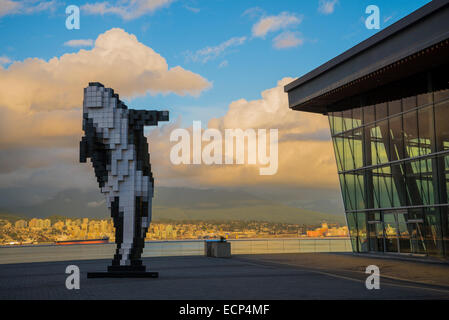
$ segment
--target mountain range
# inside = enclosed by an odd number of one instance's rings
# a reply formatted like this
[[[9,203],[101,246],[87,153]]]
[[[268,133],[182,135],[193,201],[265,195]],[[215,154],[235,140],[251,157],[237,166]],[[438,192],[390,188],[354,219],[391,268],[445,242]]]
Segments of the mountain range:
[[[185,220],[230,221],[228,220],[260,221],[314,225],[326,221],[330,223],[345,224],[344,215],[322,213],[290,206],[239,190],[235,191],[226,189],[200,189],[173,187],[157,187],[153,203],[153,220]],[[25,217],[37,217],[42,218],[57,215],[75,218],[87,217],[92,218],[105,218],[110,215],[103,196],[98,190],[84,191],[76,189],[60,191],[55,196],[32,205],[1,207],[0,212],[18,215]]]

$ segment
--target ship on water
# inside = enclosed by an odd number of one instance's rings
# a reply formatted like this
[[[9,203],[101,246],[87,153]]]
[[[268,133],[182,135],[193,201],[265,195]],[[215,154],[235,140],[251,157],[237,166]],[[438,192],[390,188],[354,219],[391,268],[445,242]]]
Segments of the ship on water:
[[[109,239],[108,237],[104,237],[100,239],[96,239],[76,240],[70,240],[56,241],[55,244],[58,245],[70,245],[89,244],[105,244],[109,243]]]

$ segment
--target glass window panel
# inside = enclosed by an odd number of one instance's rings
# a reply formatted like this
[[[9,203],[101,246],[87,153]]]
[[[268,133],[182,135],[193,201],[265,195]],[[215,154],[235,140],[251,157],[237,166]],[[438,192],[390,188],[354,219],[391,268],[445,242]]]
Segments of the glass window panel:
[[[444,158],[444,168],[445,175],[442,175],[443,179],[445,179],[446,194],[446,198],[441,200],[441,203],[448,203],[449,195],[449,155],[446,155]],[[443,187],[444,189],[444,184]],[[448,248],[449,250],[449,247]]]
[[[336,157],[338,173],[344,170],[343,163],[343,156],[344,151],[343,144],[343,138],[339,137],[334,137],[333,140],[335,156]]]
[[[395,115],[402,112],[402,109],[401,100],[396,100],[388,103],[389,114],[390,116]]]
[[[399,246],[401,254],[402,253],[411,253],[410,236],[409,230],[407,226],[406,215],[408,214],[404,213],[397,213],[398,228]]]
[[[390,153],[391,157],[390,161],[400,160],[404,158],[404,142],[403,135],[402,116],[400,115],[389,119],[390,139]]]
[[[432,153],[432,143],[435,139],[434,129],[433,106],[430,106],[423,108],[418,111],[419,141],[419,145],[420,155],[426,155]]]
[[[376,155],[375,142],[375,136],[373,139],[372,135],[373,125],[369,125],[365,127],[364,128],[364,151],[363,149],[364,155],[364,162],[365,160],[364,166],[369,166],[373,164],[373,155],[375,156]]]
[[[388,115],[388,108],[387,103],[376,104],[376,120],[380,120],[386,118]]]
[[[356,213],[357,217],[358,235],[358,240],[359,252],[367,252],[369,251],[367,235],[367,228],[366,213],[362,212],[363,213]]]
[[[420,176],[420,182],[417,186],[420,188],[422,201],[424,205],[431,205],[435,203],[435,194],[433,186],[433,181],[432,166],[433,159],[424,159],[416,162],[419,166]]]
[[[446,257],[449,257],[449,212],[448,207],[440,207],[440,215],[444,224],[442,225],[443,235],[443,240],[444,244],[445,252]]]
[[[377,163],[379,164],[383,164],[389,162],[387,151],[389,147],[389,140],[387,136],[388,134],[388,120],[383,120],[385,121],[379,121],[377,124],[377,141],[376,145],[377,159]]]
[[[385,245],[385,251],[388,252],[397,252],[399,251],[398,244],[398,240],[396,214],[392,213],[384,213],[383,217],[384,223]]]
[[[424,226],[423,209],[419,209],[408,209],[407,218],[407,227],[410,237],[410,252],[417,254],[426,254],[426,246],[424,236]]]
[[[376,223],[372,223],[371,221],[373,221],[372,217],[369,216],[368,219],[369,223],[368,224],[368,233],[369,247],[369,251],[374,251],[372,252],[379,251],[378,248],[376,228]],[[369,213],[367,214],[370,215]]]
[[[364,185],[364,181],[363,172],[359,172],[355,177],[356,181],[356,209],[358,210],[365,209],[365,204]]]
[[[421,94],[417,96],[417,102],[418,106],[422,106],[433,103],[433,92],[428,93],[422,94]]]
[[[343,130],[343,123],[342,112],[333,112],[331,116],[330,117],[331,130],[332,134],[336,134],[342,132]]]
[[[404,114],[403,117],[404,134],[405,150],[405,157],[410,158],[419,157],[418,130],[418,124],[417,111],[413,111]]]
[[[348,210],[346,206],[346,199],[347,195],[345,182],[343,174],[339,174],[339,178],[341,190],[343,201],[345,207],[345,211],[347,211]]]
[[[435,119],[437,147],[437,151],[449,150],[449,120],[448,122],[449,116],[449,101],[448,101],[435,105]]]
[[[442,90],[440,91],[435,91],[434,94],[434,103],[436,103],[449,99],[449,90]]]
[[[360,128],[359,129],[355,129],[353,133],[353,148],[354,162],[355,168],[359,168],[363,167],[363,130],[364,129]]]
[[[357,232],[358,234],[357,228],[357,224],[356,220],[355,213],[348,213],[346,214],[349,231],[349,232],[351,239],[352,247],[354,252],[358,252],[357,239]]]
[[[364,184],[365,188],[364,192],[365,198],[365,205],[367,209],[370,209],[375,208],[374,204],[377,200],[375,199],[374,190],[374,180],[373,171],[375,171],[378,169],[365,169],[364,174],[365,175],[364,180]],[[377,184],[377,179],[376,182]]]
[[[440,211],[436,208],[425,208],[424,211],[425,219],[424,228],[424,235],[427,252],[430,256],[438,256],[442,255],[442,241]]]
[[[408,201],[407,205],[422,205],[423,203],[419,189],[418,184],[420,180],[419,162],[415,161],[416,162],[407,162],[402,164],[403,170],[405,170],[405,176],[407,193]]]
[[[373,186],[374,192],[375,208],[389,208],[393,206],[392,193],[392,186],[391,171],[390,166],[386,166],[388,167],[384,167],[378,168],[373,170]]]
[[[378,155],[378,145],[381,144],[382,138],[381,132],[379,127],[375,126],[376,127],[371,127],[371,161],[373,165],[379,164],[382,162],[381,161]]]
[[[421,208],[410,208],[409,210],[408,208],[407,220],[410,220],[423,219],[423,209]]]
[[[417,107],[417,97],[415,96],[411,96],[413,97],[409,97],[402,99],[402,107],[404,112],[412,109]]]
[[[369,105],[371,106],[367,106],[363,107],[363,112],[364,124],[367,124],[375,121],[375,106],[373,105]]]
[[[356,210],[356,186],[355,175],[353,174],[345,174],[345,182],[347,195],[346,196],[345,208],[347,211]]]
[[[382,208],[388,208],[392,207],[392,195],[391,186],[392,182],[391,175],[391,170],[389,166],[385,167],[379,168],[379,196],[379,207]]]
[[[376,231],[377,247],[377,251],[380,252],[384,252],[384,236],[383,223],[376,223],[375,226]],[[381,218],[380,217],[376,220],[380,221]],[[378,215],[380,216],[380,212]]]
[[[352,113],[353,121],[353,127],[356,128],[361,126],[362,124],[362,108],[355,108],[357,109],[353,109],[353,115]]]
[[[391,179],[392,197],[392,208],[401,207],[400,196],[396,187],[396,185],[393,179],[392,177]]]
[[[343,160],[344,170],[351,170],[355,168],[354,166],[353,149],[353,139],[350,138],[351,134],[352,136],[352,132],[346,132],[343,141],[344,152],[343,155]]]
[[[372,188],[373,192],[373,202],[374,208],[381,208],[380,201],[381,193],[380,195],[379,181],[381,176],[380,169],[381,168],[377,168],[372,170],[373,174],[373,184]]]
[[[328,114],[329,128],[330,126],[331,135],[335,134],[334,133],[334,123],[333,125],[334,119],[334,112],[329,112]]]
[[[395,205],[395,207],[399,207],[406,206],[407,204],[405,177],[404,170],[403,172],[403,167],[399,164],[395,164],[391,166],[392,179],[393,201]]]
[[[352,109],[347,110],[343,111],[343,131],[351,130],[353,127]]]

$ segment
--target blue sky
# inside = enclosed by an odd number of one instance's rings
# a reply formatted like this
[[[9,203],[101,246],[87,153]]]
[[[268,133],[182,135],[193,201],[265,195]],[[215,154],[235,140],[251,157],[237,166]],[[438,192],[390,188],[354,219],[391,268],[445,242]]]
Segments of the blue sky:
[[[323,212],[343,212],[337,171],[327,118],[321,115],[290,111],[283,86],[288,81],[277,82],[286,77],[295,78],[301,76],[376,33],[364,26],[367,5],[377,5],[380,10],[380,27],[384,29],[428,2],[421,0],[368,1],[342,0],[275,1],[261,0],[92,0],[66,2],[51,0],[0,0],[0,202],[20,203],[24,201],[39,202],[63,190],[76,189],[97,191],[98,186],[90,167],[79,163],[79,140],[82,135],[81,119],[82,89],[90,81],[100,81],[116,90],[131,108],[169,109],[171,122],[147,131],[156,185],[199,188],[240,188],[253,192],[258,189],[284,203]],[[209,124],[216,128],[279,128],[279,165],[277,173],[271,176],[259,176],[259,167],[250,165],[216,166],[175,166],[170,161],[170,131],[180,127],[191,127],[193,120],[201,120],[204,128],[212,118],[218,118]],[[66,28],[66,8],[69,4],[81,7],[81,29],[72,31]],[[201,93],[197,96],[166,94],[135,96],[149,91],[156,92]],[[82,40],[86,46],[67,46],[74,40]],[[97,38],[99,45],[92,47]]]
[[[81,11],[81,30],[69,30],[65,28],[65,7],[71,3],[82,7],[86,1],[58,2],[52,4],[51,9],[34,13],[5,15],[0,18],[0,55],[16,61],[32,57],[47,59],[71,52],[76,52],[81,48],[64,46],[64,42],[75,39],[96,39],[98,35],[114,27],[118,27],[136,36],[139,41],[150,47],[166,59],[170,68],[179,65],[186,69],[199,74],[213,83],[213,87],[196,97],[172,94],[141,97],[127,102],[134,107],[167,107],[172,113],[172,119],[181,116],[185,125],[196,119],[206,122],[211,118],[224,115],[230,102],[242,98],[250,100],[259,98],[262,91],[275,86],[277,81],[285,77],[298,77],[304,74],[374,34],[378,30],[369,30],[364,27],[365,8],[371,4],[378,5],[381,15],[381,28],[385,28],[428,2],[422,0],[368,1],[338,0],[331,11],[325,14],[319,10],[320,0],[297,1],[287,0],[279,1],[257,0],[178,0],[134,19],[124,19],[116,14],[92,15]],[[277,16],[283,13],[296,17],[301,21],[276,31],[267,33],[264,37],[255,37],[252,31],[253,26],[264,17]],[[219,54],[205,61],[204,57],[195,59],[195,53],[207,47],[216,47],[233,38],[243,39],[243,43],[228,47]],[[274,48],[273,39],[286,31],[294,34],[303,44],[281,49]]]

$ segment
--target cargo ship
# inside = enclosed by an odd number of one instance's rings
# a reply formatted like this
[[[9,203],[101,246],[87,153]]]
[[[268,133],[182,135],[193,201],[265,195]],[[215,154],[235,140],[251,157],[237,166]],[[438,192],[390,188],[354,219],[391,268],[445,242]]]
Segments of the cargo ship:
[[[107,237],[105,237],[101,239],[96,239],[78,240],[72,240],[56,241],[55,244],[58,245],[70,245],[89,244],[105,244],[109,243],[109,238]]]

